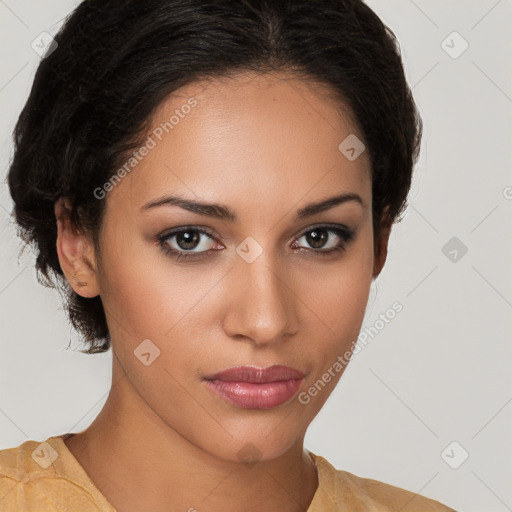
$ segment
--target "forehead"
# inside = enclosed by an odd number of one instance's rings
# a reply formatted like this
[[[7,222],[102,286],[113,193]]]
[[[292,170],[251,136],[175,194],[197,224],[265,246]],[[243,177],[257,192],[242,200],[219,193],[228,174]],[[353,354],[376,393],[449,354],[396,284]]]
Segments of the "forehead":
[[[236,201],[243,197],[260,198],[261,203],[289,201],[295,203],[302,196],[309,194],[324,196],[333,192],[356,191],[362,195],[371,193],[370,160],[366,150],[356,160],[349,160],[340,149],[340,144],[351,137],[363,138],[348,107],[335,99],[328,87],[285,73],[258,74],[247,72],[235,76],[204,80],[188,84],[170,95],[155,111],[146,141],[152,140],[152,149],[146,152],[126,179],[127,183],[114,192],[118,194],[121,188],[129,190],[132,204],[140,205],[166,192],[177,192],[210,200]]]

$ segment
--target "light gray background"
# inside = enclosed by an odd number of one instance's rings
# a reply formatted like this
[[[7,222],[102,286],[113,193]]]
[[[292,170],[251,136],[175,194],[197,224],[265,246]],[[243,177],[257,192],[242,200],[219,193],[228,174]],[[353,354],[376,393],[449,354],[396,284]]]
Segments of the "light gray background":
[[[405,308],[354,357],[332,396],[309,429],[305,445],[341,469],[427,495],[462,511],[512,511],[512,388],[511,383],[512,225],[512,100],[511,51],[512,2],[508,0],[372,0],[368,2],[399,38],[409,82],[425,123],[422,155],[416,170],[408,211],[403,221],[394,227],[387,266],[372,288],[363,329],[374,324],[396,300]],[[80,347],[78,335],[70,329],[58,293],[36,283],[33,254],[29,248],[19,257],[20,245],[9,214],[13,206],[4,180],[0,189],[1,262],[0,287],[1,343],[0,368],[0,449],[15,446],[28,439],[43,440],[49,436],[86,429],[101,409],[110,388],[111,353],[89,357],[71,350]],[[32,41],[44,30],[54,35],[64,18],[79,2],[67,0],[35,2],[0,0],[1,77],[0,98],[2,111],[0,159],[4,176],[12,153],[11,132],[28,95],[39,57],[31,48]],[[455,236],[469,251],[452,262],[441,250]],[[457,31],[470,46],[459,58],[452,57],[464,44],[453,32]],[[466,450],[469,456],[457,469],[450,468],[461,460]]]

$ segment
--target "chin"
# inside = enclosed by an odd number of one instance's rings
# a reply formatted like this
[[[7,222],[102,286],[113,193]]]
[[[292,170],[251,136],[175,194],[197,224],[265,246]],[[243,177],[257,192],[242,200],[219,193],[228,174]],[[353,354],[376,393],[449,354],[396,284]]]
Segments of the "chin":
[[[218,458],[231,463],[240,463],[245,465],[250,468],[259,462],[271,461],[278,458],[287,452],[298,442],[304,437],[295,432],[291,432],[279,431],[278,423],[274,423],[267,429],[261,429],[255,430],[253,425],[251,430],[243,431],[240,430],[231,436],[227,433],[222,440],[212,439],[213,443],[209,446],[204,446],[203,449]]]

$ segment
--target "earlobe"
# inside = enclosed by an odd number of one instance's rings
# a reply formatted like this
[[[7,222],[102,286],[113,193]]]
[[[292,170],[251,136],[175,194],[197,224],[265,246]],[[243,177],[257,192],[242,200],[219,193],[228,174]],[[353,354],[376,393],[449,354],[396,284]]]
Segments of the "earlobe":
[[[91,298],[99,295],[99,289],[95,264],[94,249],[92,242],[89,237],[74,225],[69,214],[71,209],[68,198],[60,198],[55,204],[55,214],[57,225],[57,233],[56,248],[61,268],[74,291],[82,297]]]

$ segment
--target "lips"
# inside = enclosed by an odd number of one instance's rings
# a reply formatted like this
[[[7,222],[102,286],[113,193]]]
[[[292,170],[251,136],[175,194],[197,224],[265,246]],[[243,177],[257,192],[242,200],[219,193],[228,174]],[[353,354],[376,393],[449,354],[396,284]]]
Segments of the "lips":
[[[243,366],[231,368],[204,378],[205,383],[207,388],[230,404],[243,409],[270,409],[289,401],[299,390],[304,380],[304,374],[298,370],[282,365],[275,365],[267,368],[260,368],[252,366]]]
[[[290,380],[303,378],[304,374],[296,369],[283,365],[275,365],[265,368],[261,368],[253,366],[241,366],[228,369],[210,376],[205,377],[205,380],[216,380],[228,382],[236,382],[257,383],[261,384],[265,383]]]

